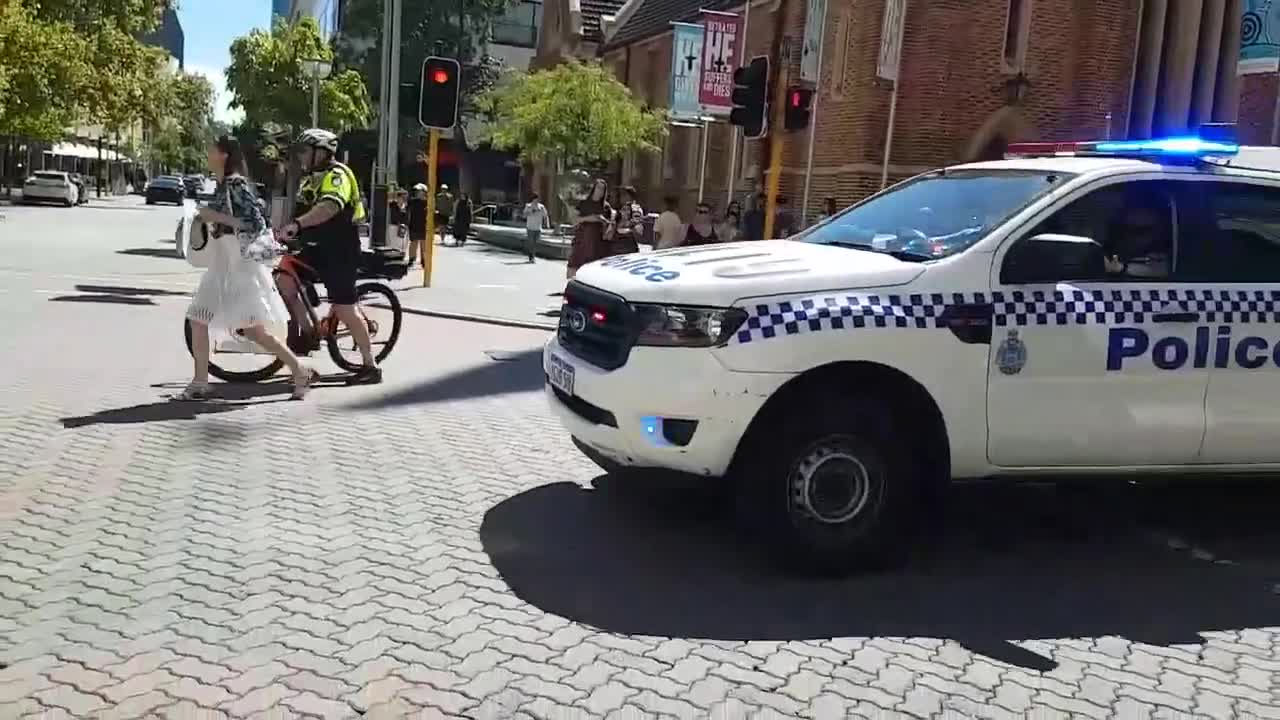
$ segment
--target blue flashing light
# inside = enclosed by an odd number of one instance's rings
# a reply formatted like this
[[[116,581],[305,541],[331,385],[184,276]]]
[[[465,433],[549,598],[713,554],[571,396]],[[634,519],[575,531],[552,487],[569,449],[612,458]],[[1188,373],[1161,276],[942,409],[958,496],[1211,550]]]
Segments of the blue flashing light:
[[[1103,154],[1165,155],[1178,156],[1237,155],[1239,151],[1238,143],[1209,140],[1197,137],[1175,137],[1149,140],[1113,141],[1098,142],[1089,150]]]
[[[658,447],[665,447],[670,444],[665,437],[663,429],[663,418],[655,416],[646,416],[641,418],[641,428],[644,438],[651,444]]]

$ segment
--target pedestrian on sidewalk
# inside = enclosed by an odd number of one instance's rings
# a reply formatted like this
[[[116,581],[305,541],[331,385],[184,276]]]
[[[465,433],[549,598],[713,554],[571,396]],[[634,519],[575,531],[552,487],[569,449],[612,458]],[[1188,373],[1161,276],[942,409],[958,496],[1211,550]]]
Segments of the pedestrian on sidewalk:
[[[607,181],[603,178],[595,178],[587,195],[577,206],[578,217],[575,226],[570,256],[567,265],[567,277],[572,279],[581,266],[607,256],[604,239],[606,228],[610,226],[613,212],[606,199],[608,190]]]
[[[423,183],[418,183],[413,186],[413,193],[407,204],[409,242],[406,252],[406,257],[409,267],[413,267],[421,250],[424,263],[427,250],[425,243],[427,227],[426,217],[427,213],[427,186]]]
[[[620,189],[618,206],[612,237],[608,237],[608,255],[614,255],[635,253],[639,251],[638,241],[643,231],[644,212],[637,200],[637,190],[631,186],[624,186]]]
[[[668,195],[663,198],[664,211],[660,213],[654,224],[655,236],[655,250],[677,247],[683,239],[683,222],[678,213],[679,198],[674,195]]]
[[[198,210],[199,220],[209,224],[212,245],[211,261],[201,280],[186,314],[191,326],[194,371],[192,381],[175,399],[188,401],[208,399],[211,395],[208,376],[212,333],[228,338],[246,337],[273,354],[290,369],[293,379],[293,399],[303,399],[315,376],[280,339],[280,330],[288,325],[289,313],[275,287],[270,269],[263,263],[244,257],[244,248],[269,228],[246,176],[244,156],[238,141],[223,134],[208,149],[209,169],[218,181],[210,204]]]
[[[464,192],[459,195],[454,212],[453,232],[457,246],[464,246],[468,238],[472,219],[472,204],[468,194]]]
[[[713,223],[712,208],[708,203],[702,202],[697,205],[696,213],[694,219],[689,225],[682,245],[689,246],[712,244],[719,242],[716,230]]]
[[[435,212],[436,216],[436,224],[439,229],[443,245],[447,235],[450,221],[454,208],[454,196],[450,193],[448,184],[441,184],[440,189],[436,196]]]
[[[529,263],[535,263],[535,251],[540,240],[543,229],[550,229],[550,223],[547,209],[541,202],[537,193],[531,193],[529,201],[524,208],[524,216],[526,224],[526,238],[525,249]]]
[[[765,193],[759,193],[756,197],[753,207],[747,211],[743,217],[742,240],[759,240],[763,239],[767,199]]]
[[[735,242],[741,238],[741,234],[740,225],[741,221],[740,210],[735,202],[730,204],[723,218],[716,228],[716,233],[720,242]]]
[[[774,230],[772,239],[784,239],[796,233],[799,228],[799,221],[797,212],[790,207],[789,198],[785,196],[778,196],[776,200],[777,209],[775,217]]]

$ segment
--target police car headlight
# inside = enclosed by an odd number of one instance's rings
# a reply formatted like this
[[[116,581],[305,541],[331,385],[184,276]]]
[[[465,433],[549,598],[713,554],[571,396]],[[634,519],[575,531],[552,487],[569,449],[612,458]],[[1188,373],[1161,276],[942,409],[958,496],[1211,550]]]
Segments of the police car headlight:
[[[642,346],[714,347],[726,343],[745,321],[747,316],[744,310],[736,308],[721,309],[657,305],[634,305],[633,309],[640,319],[641,330],[636,343]]]

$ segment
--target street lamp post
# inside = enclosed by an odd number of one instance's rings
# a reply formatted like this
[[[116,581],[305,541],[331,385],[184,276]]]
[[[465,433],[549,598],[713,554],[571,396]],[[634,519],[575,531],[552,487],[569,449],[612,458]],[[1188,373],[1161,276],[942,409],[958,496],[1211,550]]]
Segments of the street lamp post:
[[[318,95],[319,81],[328,76],[332,68],[331,62],[320,59],[305,59],[301,61],[303,70],[312,77],[312,96],[311,127],[318,127]]]

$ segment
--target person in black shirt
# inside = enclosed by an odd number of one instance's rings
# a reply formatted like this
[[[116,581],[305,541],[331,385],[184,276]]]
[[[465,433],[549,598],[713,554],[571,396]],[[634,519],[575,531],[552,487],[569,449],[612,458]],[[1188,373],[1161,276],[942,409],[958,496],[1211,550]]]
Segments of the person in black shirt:
[[[419,251],[423,252],[423,259],[425,263],[425,243],[427,227],[427,186],[422,183],[416,183],[413,188],[413,193],[407,203],[408,227],[408,235],[409,239],[406,255],[408,264],[412,267],[416,261]]]
[[[698,203],[695,216],[688,227],[683,245],[688,246],[711,244],[719,242],[712,218],[712,209],[708,203]]]

